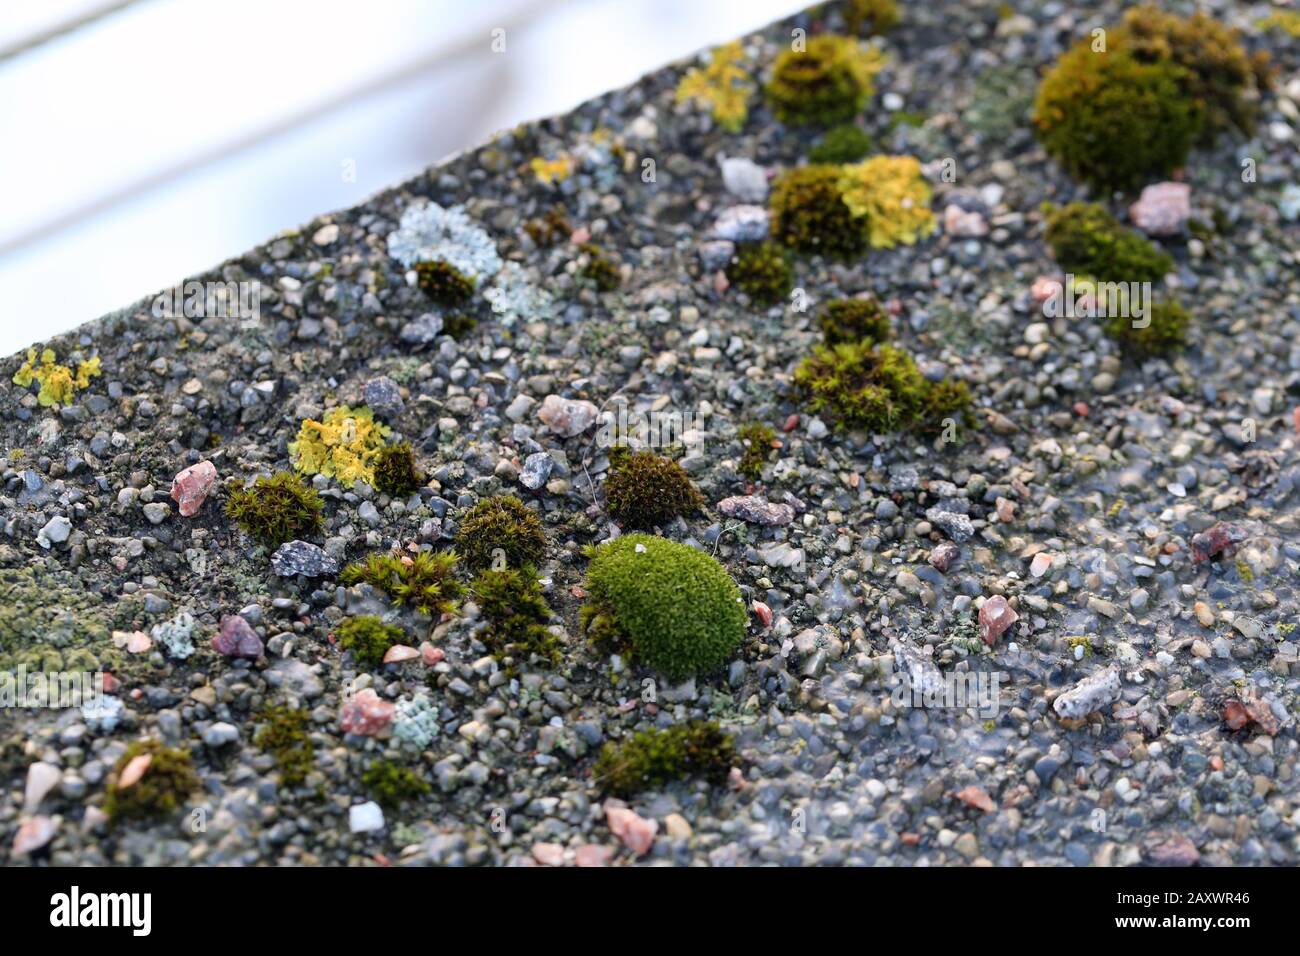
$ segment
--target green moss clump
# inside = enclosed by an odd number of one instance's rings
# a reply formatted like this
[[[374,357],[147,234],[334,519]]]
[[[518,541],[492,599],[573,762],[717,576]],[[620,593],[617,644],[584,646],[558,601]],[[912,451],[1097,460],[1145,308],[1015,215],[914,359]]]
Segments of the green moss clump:
[[[382,664],[384,655],[391,647],[404,641],[405,635],[400,627],[383,623],[381,619],[372,615],[362,615],[345,619],[335,630],[341,649],[352,652],[354,659],[359,666],[366,668],[375,668]]]
[[[745,449],[738,466],[739,473],[751,481],[758,481],[761,477],[762,468],[766,461],[776,439],[776,431],[764,423],[750,423],[738,430],[738,437]]]
[[[268,708],[258,715],[258,720],[262,725],[254,737],[254,742],[262,751],[271,755],[275,762],[283,784],[290,787],[301,786],[314,764],[314,746],[308,735],[309,717],[307,711],[282,705],[275,705]]]
[[[1132,190],[1155,178],[1167,177],[1173,170],[1182,167],[1203,126],[1203,110],[1182,93],[1189,76],[1188,71],[1169,61],[1144,62],[1121,48],[1095,53],[1086,39],[1064,53],[1042,81],[1036,96],[1033,120],[1038,137],[1046,149],[1071,175],[1101,190]]]
[[[748,618],[738,586],[724,567],[711,556],[682,543],[635,532],[587,550],[590,561],[585,582],[589,598],[579,617],[585,633],[598,646],[616,649],[676,682],[719,669],[743,641]]]
[[[607,512],[622,526],[637,529],[649,529],[667,524],[680,515],[695,513],[703,503],[703,499],[682,467],[673,460],[649,451],[627,455],[612,464],[605,486]]]
[[[171,814],[182,806],[187,797],[199,787],[199,779],[193,768],[190,754],[184,750],[166,747],[155,740],[133,742],[118,760],[107,788],[104,808],[110,820],[143,819]],[[134,758],[147,754],[151,759],[142,777],[130,787],[120,788],[117,783],[124,769]]]
[[[381,805],[388,808],[396,808],[409,801],[415,800],[429,793],[430,785],[413,771],[389,760],[380,759],[373,762],[362,775],[362,782],[369,794]]]
[[[771,79],[764,90],[773,112],[781,122],[791,125],[818,125],[826,127],[849,121],[863,109],[874,91],[874,76],[884,67],[884,56],[872,48],[865,47],[855,38],[831,34],[823,34],[808,38],[804,50],[789,49],[782,52],[776,60]]]
[[[772,218],[772,236],[778,242],[804,253],[817,253],[846,258],[860,254],[867,249],[867,233],[843,199],[840,167],[826,165],[811,165],[793,169],[775,182],[770,199]]]
[[[475,286],[473,279],[468,277],[452,264],[443,260],[417,262],[415,268],[418,286],[431,300],[440,305],[450,307],[466,304],[472,296]]]
[[[587,260],[580,273],[583,277],[591,280],[600,291],[608,292],[618,288],[621,283],[621,276],[617,264],[607,256],[601,247],[592,243],[584,243],[579,248],[580,253],[584,254]]]
[[[886,341],[892,337],[892,327],[883,306],[873,297],[836,300],[830,302],[819,312],[818,323],[826,342],[831,345],[847,342],[876,343]]]
[[[809,410],[818,414],[827,413],[838,426],[865,429],[877,434],[909,429],[931,435],[941,429],[945,418],[966,416],[971,399],[965,383],[951,381],[931,382],[924,377],[909,354],[888,344],[873,346],[858,341],[828,347],[820,346],[796,368],[793,378],[795,386],[805,397]]]
[[[1098,204],[1075,202],[1060,208],[1047,207],[1045,237],[1062,269],[1079,275],[1117,282],[1158,282],[1175,267],[1172,258],[1136,232],[1126,229],[1104,208]]]
[[[1150,63],[1173,63],[1186,70],[1180,82],[1184,97],[1203,111],[1204,121],[1199,142],[1209,144],[1220,133],[1234,129],[1249,135],[1253,132],[1258,112],[1258,91],[1271,85],[1267,53],[1252,57],[1241,44],[1241,33],[1199,11],[1188,18],[1165,12],[1154,6],[1143,6],[1126,11],[1119,30],[1112,31],[1112,41],[1115,47],[1132,53],[1139,61]]]
[[[842,10],[846,31],[857,36],[881,35],[895,28],[902,21],[901,13],[895,0],[846,0]]]
[[[501,551],[508,567],[539,564],[545,555],[547,541],[541,520],[537,513],[515,496],[499,495],[479,500],[462,520],[455,541],[457,551],[468,567],[476,571],[493,566],[497,551]]]
[[[455,576],[457,557],[454,553],[423,551],[411,557],[391,554],[372,554],[362,561],[349,564],[340,575],[340,581],[347,586],[365,583],[381,591],[397,603],[434,617],[456,613],[463,588]]]
[[[471,587],[487,625],[480,637],[497,658],[538,656],[556,667],[561,661],[562,644],[547,626],[552,613],[545,599],[534,568],[529,565],[519,569],[485,570],[475,578]]]
[[[444,322],[442,332],[457,341],[461,341],[476,328],[478,320],[474,315],[467,313],[456,313],[444,317]]]
[[[1112,316],[1105,319],[1104,329],[1107,335],[1119,342],[1126,353],[1139,357],[1169,353],[1184,346],[1191,318],[1184,308],[1175,301],[1150,303],[1146,326],[1134,327],[1135,319],[1125,316]]]
[[[808,151],[808,159],[812,164],[835,165],[858,162],[867,156],[873,145],[872,137],[855,124],[845,123],[831,129]]]
[[[293,472],[281,471],[269,477],[258,477],[252,485],[232,491],[226,503],[225,510],[227,516],[252,537],[268,547],[276,547],[288,541],[318,535],[324,528],[323,503],[318,493]]]
[[[593,779],[603,791],[622,797],[630,797],[646,789],[659,787],[676,780],[698,775],[714,785],[724,783],[736,759],[734,741],[713,721],[692,721],[661,729],[652,729],[636,733],[629,739],[619,743],[609,742],[604,745],[593,767]]]
[[[787,254],[778,246],[770,242],[742,245],[726,269],[728,281],[736,285],[756,303],[763,306],[773,305],[784,300],[793,287],[793,270]]]
[[[416,492],[422,483],[422,477],[415,464],[413,452],[409,443],[387,446],[380,451],[376,459],[374,471],[377,490],[393,497],[404,498]]]

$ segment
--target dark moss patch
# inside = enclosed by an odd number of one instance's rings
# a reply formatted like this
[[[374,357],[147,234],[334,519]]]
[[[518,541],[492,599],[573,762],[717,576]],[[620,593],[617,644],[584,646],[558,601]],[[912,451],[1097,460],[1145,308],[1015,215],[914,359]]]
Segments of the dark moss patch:
[[[757,481],[761,478],[762,468],[768,459],[776,440],[776,432],[772,427],[761,423],[750,423],[738,430],[738,437],[745,449],[737,468],[740,474],[751,481]]]
[[[829,34],[808,37],[805,49],[786,49],[777,58],[765,93],[772,111],[781,122],[791,125],[815,125],[827,127],[849,121],[863,109],[873,92],[873,77],[880,67],[880,59],[862,47],[856,38]]]
[[[323,504],[319,495],[295,473],[283,471],[268,477],[260,477],[250,486],[232,491],[225,505],[226,515],[246,532],[261,543],[272,548],[291,540],[317,536],[323,529]]]
[[[384,593],[393,601],[434,617],[456,613],[463,588],[455,576],[457,558],[454,553],[425,551],[412,556],[388,554],[372,554],[362,561],[348,565],[340,575],[340,581],[347,586],[365,583]]]
[[[289,787],[301,786],[314,765],[314,746],[308,734],[310,720],[307,711],[282,705],[267,707],[257,718],[261,726],[254,738],[255,746],[272,756],[280,774],[281,783]]]
[[[535,656],[554,666],[561,662],[562,642],[547,626],[552,614],[538,581],[536,570],[529,565],[517,569],[485,570],[474,579],[471,589],[487,625],[478,636],[499,660],[506,657],[523,658]]]
[[[148,740],[132,743],[116,763],[106,791],[104,809],[111,821],[154,818],[173,814],[200,785],[189,751],[167,747],[157,741]],[[151,757],[149,764],[140,780],[125,788],[119,787],[118,783],[125,768],[135,758],[144,755]]]
[[[872,137],[859,127],[851,123],[846,123],[832,128],[809,150],[808,157],[811,164],[837,165],[857,162],[868,156],[873,144]]]
[[[438,260],[429,262],[420,262],[415,265],[418,286],[431,300],[440,305],[450,307],[461,306],[469,301],[475,289],[474,281],[449,262]]]
[[[878,300],[871,297],[835,300],[826,304],[818,313],[818,325],[822,332],[826,343],[831,345],[848,342],[880,343],[892,337],[892,329],[888,316]]]
[[[857,342],[817,348],[795,371],[793,381],[804,397],[810,412],[828,415],[837,426],[863,429],[880,434],[902,430],[915,430],[925,434],[938,433],[946,419],[964,418],[971,400],[965,383],[949,381],[931,382],[922,375],[911,356],[899,349],[886,344],[875,346]]]
[[[1035,102],[1033,120],[1039,139],[1047,150],[1072,176],[1101,190],[1133,190],[1184,165],[1193,142],[1201,135],[1204,121],[1203,107],[1185,96],[1183,90],[1189,78],[1188,71],[1169,61],[1144,62],[1120,47],[1096,53],[1086,39],[1065,52],[1040,83]]]
[[[1175,267],[1173,259],[1137,233],[1124,227],[1104,208],[1098,204],[1075,202],[1059,208],[1047,206],[1045,238],[1061,268],[1075,274],[1115,282],[1158,282]]]
[[[679,464],[664,456],[647,451],[627,455],[611,465],[611,471],[605,483],[606,508],[612,518],[625,527],[637,529],[649,529],[666,524],[680,515],[695,513],[703,503],[703,499]]]
[[[525,231],[537,246],[546,248],[567,240],[573,231],[562,207],[554,206],[541,217],[528,220],[523,227]]]
[[[1185,345],[1191,317],[1178,302],[1167,301],[1149,304],[1149,313],[1143,320],[1124,316],[1113,316],[1106,319],[1104,326],[1105,333],[1118,341],[1126,353],[1138,358],[1168,353],[1181,348]]]
[[[405,498],[419,489],[423,479],[416,466],[413,451],[408,443],[386,446],[378,453],[375,463],[375,487],[381,492],[397,498]]]
[[[690,777],[700,777],[715,785],[724,783],[737,758],[732,737],[723,732],[716,722],[692,721],[661,729],[640,731],[624,742],[604,744],[593,768],[593,779],[603,791],[622,797],[631,797],[645,790]]]
[[[579,272],[582,276],[592,281],[600,291],[608,292],[618,288],[621,283],[621,277],[618,266],[604,251],[601,247],[592,243],[585,243],[578,248],[587,260]]]
[[[793,270],[787,254],[772,242],[741,245],[726,270],[727,279],[750,297],[757,305],[768,306],[783,301],[793,287]]]
[[[533,565],[540,563],[545,554],[547,543],[540,516],[516,497],[502,495],[482,499],[471,508],[462,521],[455,540],[457,552],[468,567],[477,571],[491,567],[502,558],[507,566],[516,568],[526,564]]]
[[[770,200],[772,219],[772,236],[776,241],[800,252],[846,258],[861,254],[868,247],[868,237],[862,222],[854,216],[843,198],[840,167],[826,165],[809,165],[789,171],[774,184]]]
[[[406,635],[401,628],[394,625],[385,624],[380,618],[372,615],[362,615],[349,618],[340,623],[335,630],[341,649],[351,652],[358,665],[365,668],[374,668],[382,664],[384,655],[391,647],[404,641]]]
[[[372,763],[362,775],[362,783],[366,790],[376,802],[387,808],[393,809],[424,796],[430,792],[430,785],[412,770],[386,759],[379,759]]]
[[[884,34],[895,28],[901,22],[902,16],[896,0],[846,0],[841,9],[846,31],[851,34],[865,37]]]

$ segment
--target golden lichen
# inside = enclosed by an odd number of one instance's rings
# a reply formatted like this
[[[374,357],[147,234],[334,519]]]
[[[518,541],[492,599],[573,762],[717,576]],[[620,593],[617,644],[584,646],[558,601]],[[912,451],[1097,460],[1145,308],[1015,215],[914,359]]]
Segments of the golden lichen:
[[[56,356],[53,350],[45,349],[38,355],[34,348],[28,350],[26,361],[12,379],[13,383],[27,389],[34,382],[39,383],[38,401],[41,406],[64,405],[71,403],[77,391],[89,387],[90,379],[102,375],[100,358],[94,357],[80,363],[74,373],[70,367],[56,363]]]
[[[676,92],[676,102],[692,101],[709,109],[714,120],[725,131],[736,133],[742,129],[748,115],[748,101],[755,87],[744,65],[745,55],[740,41],[734,41],[713,49],[709,64],[703,68],[693,68],[681,79]]]
[[[874,156],[860,163],[842,167],[840,177],[840,187],[843,200],[854,216],[865,220],[870,244],[874,248],[889,248],[899,243],[910,245],[935,231],[936,223],[929,205],[932,191],[921,175],[920,163],[916,158],[908,156]]]
[[[536,157],[530,161],[530,167],[538,182],[544,185],[553,185],[564,182],[573,172],[574,166],[573,159],[566,154],[559,157],[551,159]]]
[[[296,442],[289,442],[288,449],[296,469],[303,474],[322,474],[348,486],[359,480],[374,485],[374,468],[390,429],[376,420],[368,407],[339,406],[330,410],[321,421],[303,420]]]

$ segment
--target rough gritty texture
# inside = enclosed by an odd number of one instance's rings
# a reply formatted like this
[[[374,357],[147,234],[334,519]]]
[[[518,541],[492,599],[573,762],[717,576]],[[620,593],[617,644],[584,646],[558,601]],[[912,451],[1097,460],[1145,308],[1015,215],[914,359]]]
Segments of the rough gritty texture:
[[[1297,177],[1298,50],[1278,34],[1250,37],[1280,61],[1279,92],[1266,98],[1258,138],[1195,154],[1187,171],[1193,214],[1219,213],[1221,232],[1162,240],[1196,321],[1186,354],[1133,365],[1090,322],[1048,321],[1028,303],[1033,279],[1052,270],[1038,206],[1085,195],[1035,145],[1024,118],[1036,71],[1089,28],[1118,19],[1115,2],[1089,12],[1027,3],[999,22],[996,3],[909,4],[866,118],[879,151],[917,155],[931,174],[936,214],[956,204],[962,231],[842,264],[797,258],[796,281],[814,307],[754,309],[699,259],[719,217],[757,192],[725,193],[721,155],[784,170],[804,158],[816,134],[782,129],[756,99],[742,133],[722,134],[697,109],[673,105],[682,62],[558,118],[514,130],[360,206],[292,230],[201,278],[263,281],[262,320],[152,318],[148,299],[49,343],[62,363],[98,353],[104,374],[58,411],[10,383],[18,356],[0,374],[0,657],[44,649],[81,666],[111,666],[122,686],[91,720],[75,709],[6,713],[0,733],[0,862],[17,862],[11,844],[59,864],[679,863],[970,864],[1296,863],[1300,853],[1296,753],[1298,498],[1293,414],[1300,377],[1296,227],[1278,214],[1283,187]],[[442,624],[397,611],[371,591],[275,575],[269,556],[223,518],[220,485],[191,519],[177,515],[168,490],[177,471],[209,458],[225,481],[289,466],[286,442],[334,403],[359,404],[366,383],[387,376],[401,391],[383,410],[432,480],[403,502],[318,479],[328,518],[318,544],[341,563],[390,546],[447,548],[463,510],[484,495],[509,490],[541,509],[551,548],[539,570],[566,640],[559,670],[516,661],[507,673],[475,639],[476,613]],[[705,412],[703,446],[682,460],[709,507],[663,533],[708,548],[774,617],[768,630],[753,615],[741,650],[724,672],[644,698],[644,674],[596,652],[577,636],[584,547],[610,535],[600,489],[609,461],[591,436],[544,428],[536,413],[550,394],[599,406],[613,398]],[[955,446],[834,433],[801,413],[787,386],[793,368],[816,341],[815,303],[868,289],[886,302],[899,340],[928,372],[969,382],[981,427]],[[640,728],[711,716],[736,737],[740,764],[725,787],[686,781],[609,805],[589,780],[597,747]],[[490,241],[459,252],[480,277],[477,325],[457,342],[390,252],[415,249],[408,236],[388,242],[404,213],[424,199],[464,211]],[[202,785],[174,817],[108,827],[101,819],[108,773],[130,742],[145,737],[191,751]],[[962,710],[899,709],[891,699],[892,647],[917,674],[998,673],[1003,704],[993,719]],[[345,613],[387,613],[422,651],[417,661],[360,673],[329,637]],[[282,704],[308,709],[315,755],[304,785],[288,788],[254,742],[259,712]],[[432,783],[432,793],[377,816],[360,776],[385,754]],[[108,632],[149,628],[190,612],[195,652],[183,660],[118,651]],[[1064,723],[1050,708],[1062,690],[1111,665],[1121,677],[1119,702]],[[368,687],[398,706],[392,736],[344,735],[338,720],[348,692]],[[758,420],[780,429],[783,446],[753,486],[740,477],[738,427]],[[210,644],[226,614],[240,614],[266,642],[265,660],[228,662]],[[794,510],[793,523],[762,526],[719,517],[717,501],[750,493]],[[591,239],[619,266],[622,287],[605,293],[578,277],[578,243]],[[997,592],[1012,601],[1020,620],[986,649],[973,618],[980,601]],[[559,202],[578,237],[539,250],[522,228]],[[1243,534],[1230,553],[1194,562],[1189,540],[1221,519]],[[1255,698],[1275,718],[1232,732],[1220,718],[1225,700]],[[803,15],[744,41],[755,63],[769,65]],[[539,184],[528,164],[569,152],[578,167],[559,187]],[[20,808],[32,765],[40,786],[59,778],[30,813]],[[1242,183],[1237,152],[1259,158],[1259,181]],[[956,185],[932,175],[944,157],[956,158]],[[645,156],[656,159],[656,182],[641,179]],[[954,557],[942,534],[965,538]],[[894,122],[901,107],[924,122]]]

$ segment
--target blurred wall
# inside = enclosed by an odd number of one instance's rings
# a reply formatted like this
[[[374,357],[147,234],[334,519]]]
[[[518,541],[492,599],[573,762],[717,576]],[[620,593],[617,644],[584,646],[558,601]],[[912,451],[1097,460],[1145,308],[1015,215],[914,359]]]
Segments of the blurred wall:
[[[0,315],[0,354],[8,354],[194,274],[322,212],[351,205],[504,127],[569,109],[600,92],[629,83],[667,61],[746,32],[805,6],[797,0],[311,0],[42,0],[7,7],[0,29]],[[505,53],[491,51],[493,29],[505,28]]]

